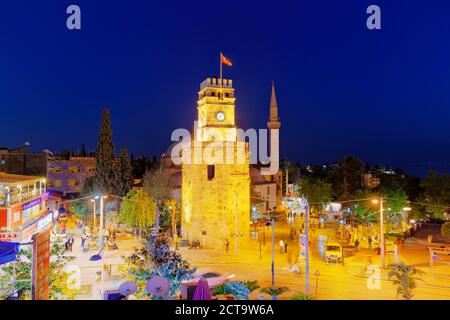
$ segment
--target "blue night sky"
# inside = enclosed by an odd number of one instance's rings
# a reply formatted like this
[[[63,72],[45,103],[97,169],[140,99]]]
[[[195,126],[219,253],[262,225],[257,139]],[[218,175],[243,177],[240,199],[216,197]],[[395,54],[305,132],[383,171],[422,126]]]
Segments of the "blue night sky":
[[[221,51],[234,62],[234,67],[225,69],[225,76],[234,79],[237,99],[237,123],[242,128],[264,128],[268,116],[271,80],[275,80],[282,124],[281,133],[281,157],[305,163],[335,162],[345,155],[354,154],[373,164],[380,162],[402,167],[425,162],[439,164],[450,163],[450,1],[364,0],[264,1],[182,1],[28,0],[24,1],[4,1],[0,9],[0,146],[15,147],[29,140],[34,150],[50,149],[54,151],[77,148],[83,143],[90,149],[95,147],[102,107],[107,106],[111,109],[115,146],[127,148],[136,155],[160,155],[170,144],[170,134],[175,127],[191,128],[196,114],[196,102],[199,83],[207,77],[218,74],[218,55]],[[82,13],[82,31],[69,31],[66,27],[66,7],[71,4],[80,5]],[[382,30],[370,31],[366,28],[366,7],[377,3],[382,9]]]

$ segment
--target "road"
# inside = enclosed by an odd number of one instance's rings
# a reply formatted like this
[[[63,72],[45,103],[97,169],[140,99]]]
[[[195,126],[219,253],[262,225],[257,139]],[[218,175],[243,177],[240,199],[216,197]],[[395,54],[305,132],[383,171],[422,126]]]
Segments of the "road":
[[[311,254],[309,294],[319,299],[383,300],[397,299],[396,288],[387,278],[387,270],[379,269],[380,257],[374,251],[363,247],[355,256],[352,250],[346,250],[345,264],[326,264],[323,259],[323,247],[328,239],[333,239],[336,225],[327,225],[326,229],[316,229],[311,235]],[[227,253],[223,250],[181,250],[183,257],[190,261],[193,266],[230,275],[234,274],[236,280],[257,280],[262,287],[271,285],[271,240],[269,227],[266,231],[266,244],[261,246],[261,257],[259,241],[255,240],[248,242],[245,247],[241,247],[237,256],[233,249]],[[426,241],[423,235],[424,231],[416,238],[409,239],[399,253],[399,260],[412,265],[426,272],[414,292],[414,299],[450,299],[450,260],[443,257],[436,263],[433,271],[430,267]],[[287,299],[297,292],[306,292],[304,266],[300,266],[301,274],[289,271],[289,267],[295,261],[299,251],[298,241],[290,240],[289,225],[280,223],[276,223],[275,231],[275,286],[286,286],[291,290],[279,298]],[[100,280],[97,274],[100,269],[100,262],[91,262],[88,258],[97,252],[82,252],[80,245],[80,240],[77,236],[73,254],[77,258],[70,264],[79,267],[81,291],[78,299],[99,299]],[[123,264],[122,256],[128,254],[140,244],[139,240],[118,241],[119,250],[106,251],[105,265],[111,265],[112,274],[105,277],[104,290],[115,289],[126,279],[117,266]],[[281,254],[278,243],[281,238],[288,243],[288,252]],[[387,255],[386,264],[393,263],[394,259],[392,255]],[[256,299],[262,294],[255,292],[251,296]],[[296,227],[303,222],[295,221]]]
[[[349,250],[344,265],[338,264],[326,264],[323,259],[323,247],[327,240],[334,237],[335,231],[335,226],[330,226],[324,229],[316,229],[311,238],[311,246],[310,283],[309,294],[320,299],[382,300],[397,299],[396,288],[387,278],[388,271],[380,269],[380,257],[375,254],[374,250],[363,248],[354,256]],[[222,250],[187,250],[182,254],[198,268],[216,271],[226,274],[234,274],[237,280],[258,280],[261,286],[271,286],[271,243],[267,239],[260,258],[259,244],[256,240],[246,248],[242,248],[237,257],[233,251],[227,254]],[[448,262],[443,261],[434,269],[434,275],[429,266],[427,243],[419,239],[412,239],[404,245],[399,255],[399,261],[403,261],[407,264],[411,264],[426,272],[414,292],[414,299],[450,299],[450,270]],[[300,275],[289,271],[289,267],[295,259],[299,252],[297,241],[289,239],[289,228],[277,222],[275,237],[275,286],[288,286],[291,291],[280,297],[286,299],[298,292],[306,292],[305,285],[304,264]],[[278,243],[281,238],[288,243],[288,253],[280,254]],[[388,255],[386,259],[386,265],[395,261],[393,255]],[[254,296],[260,295],[256,292]]]

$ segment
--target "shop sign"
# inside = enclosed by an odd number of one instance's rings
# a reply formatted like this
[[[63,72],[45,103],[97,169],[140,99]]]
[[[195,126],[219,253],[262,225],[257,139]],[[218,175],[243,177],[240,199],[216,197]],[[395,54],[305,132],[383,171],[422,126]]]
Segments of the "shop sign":
[[[50,228],[47,229],[36,234],[33,238],[33,253],[32,276],[32,300],[48,300],[49,285],[50,269]]]
[[[36,231],[39,232],[45,229],[52,223],[53,219],[52,213],[49,213],[43,217],[42,218],[38,220],[37,225]]]
[[[41,198],[37,198],[39,199],[36,199],[32,201],[26,203],[22,205],[22,210],[26,210],[37,205],[40,205],[42,202]]]
[[[19,232],[2,232],[4,233],[0,233],[0,242],[20,242],[20,239],[21,237]]]

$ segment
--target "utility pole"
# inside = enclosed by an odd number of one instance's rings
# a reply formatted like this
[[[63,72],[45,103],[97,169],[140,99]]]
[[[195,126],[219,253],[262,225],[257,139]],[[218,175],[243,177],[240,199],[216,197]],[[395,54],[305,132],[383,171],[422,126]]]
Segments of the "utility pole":
[[[383,203],[383,197],[381,197],[380,200],[380,249],[381,259],[381,263],[383,270],[385,267],[385,249],[384,230],[384,222]]]

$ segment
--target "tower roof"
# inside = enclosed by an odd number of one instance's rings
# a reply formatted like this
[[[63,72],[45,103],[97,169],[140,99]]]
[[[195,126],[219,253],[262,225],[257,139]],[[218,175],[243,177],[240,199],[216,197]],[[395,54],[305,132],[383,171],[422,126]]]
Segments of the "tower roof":
[[[270,108],[278,108],[276,97],[274,82],[273,80],[272,82],[272,91],[271,95]]]
[[[280,120],[278,116],[278,107],[275,90],[274,82],[272,80],[272,88],[270,104],[270,114],[268,124],[267,124],[269,129],[279,129],[281,126]]]

